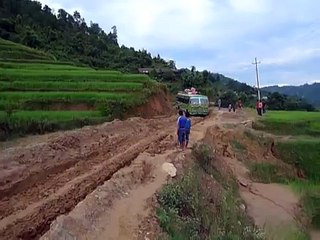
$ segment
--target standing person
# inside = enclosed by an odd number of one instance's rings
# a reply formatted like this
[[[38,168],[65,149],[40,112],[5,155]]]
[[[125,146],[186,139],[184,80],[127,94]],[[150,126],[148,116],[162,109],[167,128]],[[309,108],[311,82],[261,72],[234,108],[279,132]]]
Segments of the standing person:
[[[232,106],[233,112],[237,111],[236,110],[236,104],[235,102]]]
[[[238,108],[241,109],[242,109],[242,102],[240,98],[238,101]]]
[[[187,121],[185,126],[186,132],[186,140],[185,145],[186,149],[188,147],[189,139],[190,132],[191,128],[191,123],[190,114],[187,110],[185,113],[185,114]]]
[[[258,113],[261,117],[262,115],[262,111],[263,105],[261,101],[261,99],[258,103]]]
[[[262,101],[262,110],[264,115],[266,111],[265,106],[266,108],[266,102],[264,101]]]
[[[231,112],[232,107],[231,102],[228,107],[229,112]]]
[[[218,107],[220,111],[221,108],[221,99],[219,97],[218,102]]]
[[[256,103],[256,110],[258,115],[260,115],[259,112],[259,100],[257,100]]]
[[[184,149],[185,145],[186,129],[185,129],[187,121],[187,119],[184,115],[182,110],[179,110],[179,116],[177,122],[177,132],[179,144],[182,150]]]

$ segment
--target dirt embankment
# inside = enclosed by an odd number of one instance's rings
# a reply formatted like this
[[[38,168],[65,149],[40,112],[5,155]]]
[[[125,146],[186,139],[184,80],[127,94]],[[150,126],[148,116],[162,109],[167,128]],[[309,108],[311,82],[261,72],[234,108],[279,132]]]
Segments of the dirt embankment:
[[[172,101],[171,97],[165,90],[159,89],[158,91],[149,98],[147,103],[134,109],[134,114],[143,118],[151,118],[157,116],[169,116],[173,114],[174,110],[172,105]]]

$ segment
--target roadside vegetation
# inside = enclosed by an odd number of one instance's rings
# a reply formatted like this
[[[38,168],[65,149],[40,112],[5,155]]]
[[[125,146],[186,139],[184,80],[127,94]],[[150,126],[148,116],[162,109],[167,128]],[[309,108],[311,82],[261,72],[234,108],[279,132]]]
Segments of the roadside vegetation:
[[[293,179],[285,179],[294,190],[301,195],[301,200],[305,214],[309,217],[312,227],[320,229],[320,137],[320,112],[296,112],[270,111],[255,126],[256,129],[267,131],[277,135],[287,135],[284,137],[279,137],[274,146],[274,154],[284,161],[294,166],[297,170],[297,178]],[[270,166],[260,166],[253,169],[252,174],[258,171],[258,175],[267,181],[272,181],[279,182],[279,179],[274,177],[276,171],[275,167],[268,165]],[[282,178],[280,182],[285,181]],[[289,138],[285,137],[287,136],[292,136]]]
[[[163,239],[218,239],[266,239],[263,231],[257,230],[247,216],[245,210],[243,209],[244,205],[238,194],[237,184],[232,177],[222,176],[214,166],[215,158],[213,151],[208,145],[200,144],[193,147],[193,157],[195,162],[194,166],[176,181],[167,185],[161,190],[157,196],[159,207],[157,211],[157,215],[161,226],[166,233]]]

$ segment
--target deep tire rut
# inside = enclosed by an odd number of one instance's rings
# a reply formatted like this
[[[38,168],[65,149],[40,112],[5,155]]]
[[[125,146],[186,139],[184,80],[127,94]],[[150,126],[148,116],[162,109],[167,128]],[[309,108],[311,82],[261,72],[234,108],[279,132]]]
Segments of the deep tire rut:
[[[0,158],[0,171],[3,163],[12,162],[13,166],[18,162],[23,162],[24,166],[28,171],[24,172],[19,175],[13,174],[1,177],[2,185],[0,195],[0,239],[39,239],[50,227],[51,222],[55,220],[58,216],[69,212],[92,191],[109,179],[120,169],[128,165],[142,152],[149,148],[151,144],[158,143],[168,136],[170,128],[164,128],[168,123],[172,124],[172,119],[160,120],[133,119],[139,122],[131,120],[102,125],[99,130],[95,128],[70,132],[77,137],[63,136],[57,139],[64,142],[60,145],[56,144],[54,150],[50,147],[50,154],[43,156],[42,149],[53,143],[44,144],[38,153],[42,158],[31,152],[38,147],[23,149],[25,154],[7,154],[8,158]],[[60,154],[58,164],[53,158]],[[72,147],[68,148],[68,138],[71,142]],[[7,166],[4,170],[11,169]],[[57,151],[55,155],[51,151]],[[32,158],[36,159],[33,163]]]

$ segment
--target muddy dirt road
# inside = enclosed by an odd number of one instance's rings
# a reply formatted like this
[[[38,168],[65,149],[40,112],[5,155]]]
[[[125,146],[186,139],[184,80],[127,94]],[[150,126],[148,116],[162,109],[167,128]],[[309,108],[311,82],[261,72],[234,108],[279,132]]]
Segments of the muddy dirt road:
[[[160,154],[168,149],[174,149],[176,144],[175,127],[176,116],[153,119],[132,118],[125,121],[116,121],[93,127],[87,127],[79,130],[57,133],[39,137],[40,141],[33,137],[34,143],[29,140],[21,141],[17,144],[5,149],[0,149],[0,239],[39,239],[50,227],[51,222],[59,216],[69,212],[89,194],[120,170],[131,163],[140,155],[145,152],[151,155]],[[194,122],[201,122],[203,118],[196,118]]]
[[[185,159],[191,150],[180,152],[176,147],[175,123],[176,116],[153,119],[132,118],[125,121],[116,121],[98,126],[26,139],[0,151],[0,239],[92,239],[124,239],[156,239],[158,227],[153,227],[151,232],[146,226],[157,225],[156,219],[150,217],[152,197],[168,179],[168,175],[163,169],[163,163],[173,163],[178,170],[176,174],[181,174]],[[286,202],[275,198],[277,189],[283,193],[285,189],[277,185],[260,185],[252,182],[248,176],[246,166],[234,156],[230,144],[231,139],[243,137],[237,135],[238,126],[246,127],[249,117],[243,112],[232,113],[215,111],[205,118],[194,118],[190,145],[203,139],[212,144],[224,163],[228,165],[239,182],[244,181],[249,187],[241,188],[240,193],[246,203],[248,212],[254,219],[257,225],[261,226],[277,217],[266,210],[265,205],[269,206],[279,213],[283,211],[284,220],[291,222],[294,217],[294,209],[297,199],[288,192]],[[259,191],[265,194],[259,197]],[[264,191],[267,187],[271,191]]]

